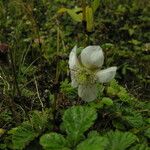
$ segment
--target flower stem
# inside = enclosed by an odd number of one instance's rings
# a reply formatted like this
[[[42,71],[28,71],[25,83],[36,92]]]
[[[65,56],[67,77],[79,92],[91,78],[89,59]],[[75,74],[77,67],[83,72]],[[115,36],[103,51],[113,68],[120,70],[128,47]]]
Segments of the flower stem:
[[[82,21],[83,29],[83,33],[85,38],[85,42],[84,45],[86,46],[89,42],[89,36],[87,34],[86,28],[87,24],[86,19],[86,0],[82,0],[82,16],[83,14],[82,18],[83,17]]]
[[[54,83],[53,87],[54,85],[54,99],[52,108],[53,118],[53,128],[55,131],[56,123],[56,114],[57,102],[58,88],[58,82],[60,73],[59,70],[59,65],[57,61],[56,71]],[[58,26],[57,28],[57,54],[58,54],[60,47],[60,31]]]

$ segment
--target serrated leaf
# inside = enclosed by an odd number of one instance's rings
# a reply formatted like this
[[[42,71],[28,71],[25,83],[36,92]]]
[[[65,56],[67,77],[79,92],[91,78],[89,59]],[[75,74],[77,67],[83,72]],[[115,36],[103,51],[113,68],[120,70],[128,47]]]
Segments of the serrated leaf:
[[[43,135],[40,139],[40,143],[43,147],[44,149],[49,150],[69,150],[69,148],[67,148],[67,141],[61,134],[53,133],[54,132]]]
[[[98,136],[91,136],[93,137],[89,138],[82,142],[77,146],[77,150],[104,150],[106,146],[108,143],[108,139],[104,137]]]
[[[35,138],[40,134],[37,132],[35,132],[35,131],[31,125],[27,122],[25,123],[24,123],[20,126],[12,129],[12,130],[9,131],[10,134],[12,134],[12,139],[13,149],[17,149],[16,150],[18,149],[21,150],[27,145]]]
[[[114,132],[112,131],[107,134],[107,138],[109,139],[109,144],[107,148],[107,149],[112,150],[126,150],[126,148],[127,148],[137,140],[137,137],[133,134],[129,132],[124,132],[116,131]]]
[[[11,134],[12,143],[13,149],[17,149],[21,150],[25,148],[25,146],[26,146],[37,137],[38,137],[45,128],[46,126],[48,117],[47,112],[40,112],[36,111],[34,112],[33,112],[30,118],[30,121],[23,122],[20,126],[17,127],[10,130],[9,133],[10,134]]]
[[[120,99],[120,100],[124,102],[128,102],[132,99],[131,98],[130,96],[124,88],[121,88],[119,92],[118,91],[117,95]]]
[[[146,130],[144,134],[146,137],[150,138],[150,128],[146,129]]]
[[[143,144],[137,144],[137,145],[129,149],[130,150],[150,150],[150,148]]]
[[[86,131],[93,125],[94,121],[97,117],[97,115],[95,109],[91,108],[92,107],[80,106],[74,106],[70,108],[65,111],[63,118],[63,126],[68,135],[68,139],[74,143],[73,145],[79,141],[83,135],[84,132]]]
[[[94,14],[95,12],[98,8],[100,4],[100,0],[94,0],[92,3],[92,8]]]
[[[88,138],[95,137],[95,136],[99,136],[99,133],[97,131],[93,130],[88,133]]]
[[[124,118],[129,124],[130,125],[133,127],[138,128],[142,126],[144,121],[143,122],[143,118],[140,113],[137,113],[132,116],[125,116]]]
[[[92,32],[93,30],[94,23],[93,18],[93,11],[91,7],[87,6],[86,9],[86,29],[88,32]]]

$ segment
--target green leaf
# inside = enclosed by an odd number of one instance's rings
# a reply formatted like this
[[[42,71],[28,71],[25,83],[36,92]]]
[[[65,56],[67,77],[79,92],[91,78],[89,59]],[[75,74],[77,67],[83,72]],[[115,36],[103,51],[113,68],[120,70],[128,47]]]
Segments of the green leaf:
[[[47,127],[48,119],[50,115],[47,111],[42,112],[36,111],[34,111],[31,115],[30,123],[31,123],[35,130],[39,132],[40,131],[41,132],[44,128],[45,130],[46,125]]]
[[[93,11],[91,7],[87,6],[86,9],[86,29],[88,32],[92,32],[93,30],[94,23],[93,22]]]
[[[81,53],[84,48],[83,47],[79,47],[80,48],[77,48],[76,52],[78,57],[79,56],[80,56]]]
[[[141,44],[141,41],[135,40],[137,39],[133,39],[129,41],[128,42],[134,45],[138,45]]]
[[[107,94],[111,97],[113,97],[117,95],[120,90],[120,88],[116,80],[112,80],[110,83],[110,85],[107,89]]]
[[[133,127],[138,128],[142,126],[144,122],[143,119],[143,118],[140,113],[136,113],[132,116],[127,116],[123,117],[129,124],[130,125]]]
[[[121,119],[117,120],[113,120],[112,123],[113,125],[116,129],[125,130],[125,126],[124,125],[120,120]]]
[[[58,13],[62,13],[67,12],[68,9],[63,7],[64,8],[60,8],[57,12]]]
[[[68,9],[67,11],[68,13],[74,21],[78,22],[82,22],[82,21],[83,16],[82,13],[77,13],[76,7],[75,9]]]
[[[5,130],[2,128],[0,128],[0,136],[4,134],[6,130]]]
[[[150,148],[143,144],[137,144],[137,145],[129,149],[130,150],[150,150]]]
[[[146,130],[144,134],[146,137],[150,138],[150,128],[146,129]]]
[[[125,102],[129,102],[131,99],[131,97],[124,88],[120,89],[120,92],[117,93],[117,95],[120,99],[121,101]]]
[[[10,135],[11,133],[12,145],[13,149],[17,149],[21,150],[25,148],[25,146],[26,146],[37,137],[38,137],[45,128],[47,124],[47,121],[48,117],[47,112],[41,112],[35,111],[35,113],[34,111],[30,117],[30,120],[22,123],[21,125],[17,127],[10,130],[9,133]]]
[[[84,132],[86,131],[93,125],[94,121],[97,117],[97,115],[95,109],[85,106],[74,106],[70,108],[65,111],[63,118],[63,126],[68,135],[68,139],[73,143],[73,145],[77,143],[82,137]]]
[[[69,150],[69,148],[67,148],[67,141],[61,134],[53,133],[54,132],[43,135],[40,139],[40,143],[43,147],[44,149],[49,150]]]
[[[113,103],[112,99],[108,98],[109,97],[106,97],[102,98],[102,99],[101,103],[107,105],[108,106],[112,106],[113,104]]]
[[[92,3],[92,7],[91,5],[93,12],[94,14],[95,12],[98,8],[100,4],[100,0],[94,0]]]
[[[7,150],[6,147],[7,149],[7,145],[5,144],[1,144],[0,142],[0,146],[1,150]]]
[[[95,137],[95,136],[99,136],[99,133],[97,131],[93,130],[88,133],[88,138]]]
[[[94,136],[90,138],[89,138],[82,142],[77,146],[77,150],[104,150],[106,146],[108,143],[108,139],[104,137],[98,136]]]
[[[137,140],[137,137],[133,134],[129,132],[124,132],[124,133],[119,131],[111,132],[113,131],[109,132],[108,132],[107,136],[109,140],[109,144],[107,148],[109,150],[126,150],[126,148],[128,148],[133,143]]]
[[[59,9],[57,13],[62,13],[67,12],[71,17],[74,21],[78,22],[82,22],[82,18],[83,18],[81,11],[83,10],[80,8],[69,9],[65,8],[60,8],[62,9]]]
[[[30,98],[34,96],[35,94],[36,93],[26,88],[23,88],[21,93],[23,97],[24,96]]]
[[[36,138],[39,134],[40,133],[36,132],[35,131],[32,126],[32,125],[26,122],[27,123],[23,123],[21,126],[14,128],[9,131],[10,134],[12,134],[12,139],[13,149],[14,149],[18,150],[17,149],[21,150],[33,140],[35,139],[33,138]]]

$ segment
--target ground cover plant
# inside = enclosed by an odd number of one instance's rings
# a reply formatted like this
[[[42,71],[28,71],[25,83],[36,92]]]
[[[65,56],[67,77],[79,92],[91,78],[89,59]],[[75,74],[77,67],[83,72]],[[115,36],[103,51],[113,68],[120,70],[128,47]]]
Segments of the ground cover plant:
[[[150,49],[149,14],[150,2],[146,0],[141,1],[137,0],[116,0],[112,1],[108,0],[79,0],[75,1],[63,0],[43,0],[39,1],[35,0],[1,0],[0,3],[0,103],[0,149],[5,150],[61,150],[149,150],[150,130],[150,105],[149,101],[150,97],[150,66],[149,62],[150,58]]]

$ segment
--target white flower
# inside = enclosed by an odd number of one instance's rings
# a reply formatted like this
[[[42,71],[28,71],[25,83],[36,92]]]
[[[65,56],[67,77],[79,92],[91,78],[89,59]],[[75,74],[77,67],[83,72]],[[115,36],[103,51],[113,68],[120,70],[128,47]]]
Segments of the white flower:
[[[88,102],[91,101],[95,100],[97,96],[97,88],[96,84],[97,82],[101,83],[105,83],[108,82],[114,78],[116,73],[117,67],[111,67],[107,69],[101,70],[101,68],[104,62],[104,57],[103,52],[100,46],[89,46],[82,50],[81,54],[78,57],[77,54],[77,46],[75,46],[70,53],[69,58],[69,65],[71,76],[71,81],[72,79],[71,85],[74,87],[78,87],[78,94],[82,99],[83,100]]]

